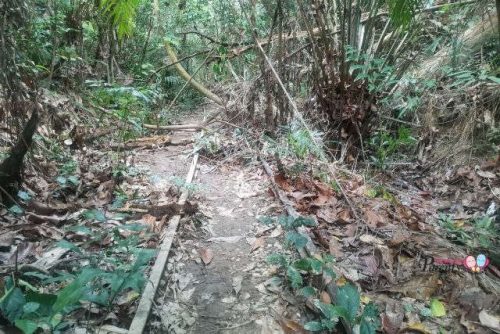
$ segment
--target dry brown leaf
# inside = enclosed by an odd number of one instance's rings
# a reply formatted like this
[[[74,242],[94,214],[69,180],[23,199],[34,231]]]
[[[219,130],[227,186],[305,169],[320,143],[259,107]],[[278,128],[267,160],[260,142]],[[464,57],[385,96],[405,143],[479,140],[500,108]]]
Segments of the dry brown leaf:
[[[389,315],[385,314],[382,317],[382,326],[385,333],[390,334],[396,334],[398,331],[401,325],[402,324],[396,324],[394,320]]]
[[[250,252],[253,252],[264,245],[265,243],[265,238],[261,237],[259,238],[258,238],[253,242],[252,247]]]
[[[342,245],[340,243],[335,237],[331,237],[329,241],[329,250],[331,255],[338,259],[343,257],[344,255],[341,249],[342,249]]]
[[[149,229],[154,231],[156,226],[156,217],[152,215],[148,214],[146,214],[142,216],[142,220],[145,224],[149,226]]]
[[[416,276],[406,282],[400,284],[390,289],[390,291],[395,292],[399,292],[405,296],[420,300],[428,300],[440,287],[438,274],[434,273],[429,274],[424,274],[420,276]]]
[[[207,248],[202,248],[198,250],[200,257],[204,263],[206,265],[210,264],[214,256],[213,252],[211,249]]]
[[[365,234],[359,237],[360,242],[361,241],[368,244],[381,245],[385,244],[384,243],[383,240],[372,235],[368,234]]]
[[[401,229],[397,229],[394,233],[391,239],[390,241],[389,239],[389,246],[393,246],[391,247],[397,246],[408,240],[408,239],[410,236],[410,232],[406,230]]]
[[[279,319],[279,323],[285,333],[286,334],[306,334],[309,332],[304,329],[302,325],[295,321],[289,319],[281,318],[283,319]]]
[[[329,205],[333,206],[333,207],[337,205],[338,202],[336,198],[337,197],[324,195],[323,194],[319,194],[317,198],[312,202],[313,205],[318,206]]]
[[[331,298],[329,294],[325,291],[322,291],[320,295],[320,298],[321,302],[328,304],[331,304]]]
[[[497,176],[493,173],[488,171],[483,171],[479,170],[475,172],[478,173],[476,174],[483,178],[490,179],[495,179],[496,177]]]
[[[343,210],[339,212],[338,217],[338,222],[340,223],[347,224],[351,223],[352,220],[351,217],[349,210]]]
[[[325,207],[321,207],[317,212],[316,215],[318,218],[323,220],[328,223],[332,223],[336,221],[337,219],[337,210],[333,208],[330,206],[323,206]]]
[[[330,197],[331,195],[332,197],[334,193],[332,187],[324,183],[315,181],[314,184],[319,194]]]
[[[287,192],[289,192],[293,191],[293,190],[292,186],[288,183],[288,180],[284,176],[280,174],[276,174],[274,177],[276,184],[283,190]]]
[[[367,225],[373,229],[375,229],[379,227],[384,223],[384,219],[380,215],[373,211],[369,209],[368,208],[365,212],[366,220]]]

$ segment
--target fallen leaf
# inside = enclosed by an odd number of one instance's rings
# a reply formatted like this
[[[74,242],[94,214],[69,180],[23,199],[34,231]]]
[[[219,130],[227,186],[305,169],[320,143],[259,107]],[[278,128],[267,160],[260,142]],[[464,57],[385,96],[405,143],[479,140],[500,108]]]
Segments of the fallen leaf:
[[[296,191],[289,194],[297,201],[300,201],[304,199],[304,198],[308,198],[315,197],[315,195],[311,193],[304,193],[300,191]]]
[[[233,236],[229,237],[215,237],[208,239],[208,241],[215,242],[219,242],[234,243],[238,242],[244,237],[242,236]]]
[[[277,185],[282,189],[287,192],[291,192],[293,189],[288,182],[286,178],[281,174],[276,174],[274,177],[274,179]]]
[[[431,334],[431,332],[426,328],[424,324],[420,323],[411,323],[411,324],[404,328],[400,331],[397,333],[412,333],[427,334]]]
[[[152,215],[148,214],[146,214],[142,216],[142,221],[147,225],[148,225],[150,230],[155,230],[156,222],[156,217]]]
[[[384,219],[379,215],[373,211],[371,210],[367,210],[365,211],[366,221],[367,225],[373,229],[375,229],[382,225],[384,223]]]
[[[278,321],[285,334],[305,334],[309,333],[306,331],[302,325],[295,321],[288,319],[283,318]]]
[[[259,238],[258,238],[253,242],[252,247],[250,252],[252,253],[253,252],[264,245],[265,243],[265,238],[261,237]]]
[[[487,171],[478,170],[477,172],[476,170],[477,175],[478,175],[483,178],[492,179],[496,178],[496,175],[494,173]]]
[[[381,239],[369,234],[365,234],[361,236],[360,235],[359,240],[365,243],[370,244],[382,245],[385,243]]]
[[[389,246],[397,246],[404,242],[408,240],[410,236],[410,232],[406,230],[401,229],[397,229],[394,233],[391,239],[390,241],[389,239]]]
[[[207,248],[201,248],[203,249],[199,249],[198,252],[201,258],[205,265],[208,265],[212,260],[214,256],[213,252],[211,249]]]
[[[320,219],[321,219],[328,223],[332,223],[336,221],[337,219],[338,214],[337,209],[334,208],[330,206],[325,206],[321,208],[316,212],[316,216]]]
[[[269,237],[271,238],[275,238],[283,234],[283,230],[281,226],[281,225],[277,227],[271,232],[271,233]]]
[[[405,296],[420,300],[427,300],[440,288],[438,275],[434,273],[418,276],[413,277],[408,281],[401,283],[389,289],[394,292],[399,292]]]
[[[340,243],[335,237],[331,237],[329,241],[329,248],[330,254],[336,258],[342,258],[344,255],[341,249],[342,249],[342,245]]]
[[[351,223],[351,216],[349,210],[343,210],[339,212],[338,217],[338,222],[345,224],[347,224]]]
[[[236,295],[238,295],[241,290],[241,289],[243,278],[242,276],[235,276],[237,277],[233,277],[232,284],[233,290],[234,290]]]
[[[236,297],[232,296],[228,296],[230,297],[226,297],[221,300],[222,303],[228,304],[232,304],[236,302],[237,301]]]
[[[320,299],[322,302],[327,304],[331,304],[331,300],[330,296],[326,291],[322,291],[320,295]]]
[[[133,290],[130,291],[122,295],[117,299],[116,303],[121,306],[122,305],[129,304],[135,300],[140,297],[140,294],[137,292]]]
[[[446,315],[446,311],[445,307],[443,303],[437,299],[433,298],[430,303],[430,307],[431,311],[433,317],[442,317]]]
[[[385,313],[382,317],[382,326],[384,330],[385,333],[390,334],[396,334],[398,331],[401,325],[402,321],[398,321],[400,320],[393,314]]]
[[[27,242],[23,242],[17,246],[17,250],[13,253],[9,259],[10,264],[18,263],[22,263],[25,258],[32,253],[33,247],[33,243]]]
[[[337,202],[336,198],[334,197],[329,196],[321,194],[319,194],[316,199],[312,202],[313,205],[318,206],[322,206],[328,203],[328,204],[335,205]]]
[[[500,317],[490,314],[485,310],[483,309],[479,314],[479,318],[480,322],[482,325],[491,329],[498,332],[500,331]]]

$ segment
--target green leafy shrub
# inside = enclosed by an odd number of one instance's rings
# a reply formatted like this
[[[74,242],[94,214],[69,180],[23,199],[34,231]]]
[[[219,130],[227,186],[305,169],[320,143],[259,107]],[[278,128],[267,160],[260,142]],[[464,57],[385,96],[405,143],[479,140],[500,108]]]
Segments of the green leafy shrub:
[[[370,138],[369,145],[373,152],[374,152],[371,158],[377,167],[384,168],[389,158],[398,152],[403,148],[406,148],[412,145],[416,142],[416,139],[412,137],[411,133],[411,129],[403,127],[399,127],[396,137],[385,131],[380,131]]]
[[[155,254],[154,250],[138,248],[139,238],[137,233],[131,235],[126,238],[122,236],[118,228],[97,233],[84,226],[79,226],[71,228],[83,235],[89,236],[89,240],[80,247],[66,240],[62,240],[58,243],[59,247],[68,249],[83,258],[87,259],[89,264],[82,267],[75,265],[76,270],[70,273],[62,272],[53,276],[37,271],[22,273],[21,277],[6,277],[3,294],[0,298],[0,312],[3,317],[25,333],[29,334],[34,333],[39,329],[49,332],[60,333],[67,329],[70,324],[62,320],[72,312],[83,307],[87,303],[92,303],[109,310],[119,295],[133,290],[139,295],[145,282],[144,271]],[[106,253],[96,254],[86,251],[83,246],[93,244],[98,244],[110,236],[115,240],[114,244],[106,249]],[[103,222],[102,215],[95,211],[87,212],[85,216],[89,219]],[[130,225],[126,228],[133,232],[141,232],[145,228],[137,225]],[[54,293],[46,293],[48,287],[53,287]]]
[[[357,287],[351,284],[346,284],[338,288],[335,305],[324,303],[318,300],[314,300],[314,305],[321,311],[322,319],[318,321],[313,321],[306,324],[305,329],[312,331],[322,331],[324,330],[333,331],[339,320],[342,319],[344,326],[348,326],[352,333],[354,328],[358,328],[359,334],[375,334],[380,327],[379,312],[375,304],[369,302],[362,310],[360,300],[360,295]]]

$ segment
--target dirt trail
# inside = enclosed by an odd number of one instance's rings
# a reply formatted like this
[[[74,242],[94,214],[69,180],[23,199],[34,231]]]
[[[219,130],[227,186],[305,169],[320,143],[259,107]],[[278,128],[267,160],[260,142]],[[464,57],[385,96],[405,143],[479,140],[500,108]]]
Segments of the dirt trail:
[[[195,218],[186,218],[182,220],[170,253],[166,272],[158,293],[149,323],[149,333],[282,333],[278,319],[296,317],[297,311],[293,295],[288,291],[284,290],[274,276],[273,268],[266,263],[266,256],[276,252],[283,252],[280,231],[266,231],[266,237],[260,237],[266,227],[257,221],[257,216],[268,214],[280,208],[267,194],[268,182],[258,166],[244,168],[219,165],[201,158],[198,167],[190,200],[199,204],[201,213]],[[177,178],[183,178],[189,165],[190,160],[188,148],[173,146],[154,152],[146,152],[138,155],[139,165],[150,170],[153,178],[159,187],[167,187]],[[193,136],[190,132],[177,132],[175,138]]]

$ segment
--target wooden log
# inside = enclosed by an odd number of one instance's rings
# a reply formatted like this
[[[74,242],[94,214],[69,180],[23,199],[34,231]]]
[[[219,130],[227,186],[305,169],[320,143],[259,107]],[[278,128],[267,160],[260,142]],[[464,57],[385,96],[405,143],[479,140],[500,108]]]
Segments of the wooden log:
[[[163,240],[154,265],[152,269],[135,315],[128,332],[130,334],[142,334],[146,326],[156,293],[162,276],[164,272],[168,257],[175,234],[181,218],[181,215],[175,215],[170,220],[168,228],[163,236]],[[199,155],[196,153],[193,158],[189,171],[186,178],[186,184],[190,184],[193,180],[197,165]],[[185,205],[189,195],[189,191],[185,188],[178,201],[178,205],[182,206]]]

